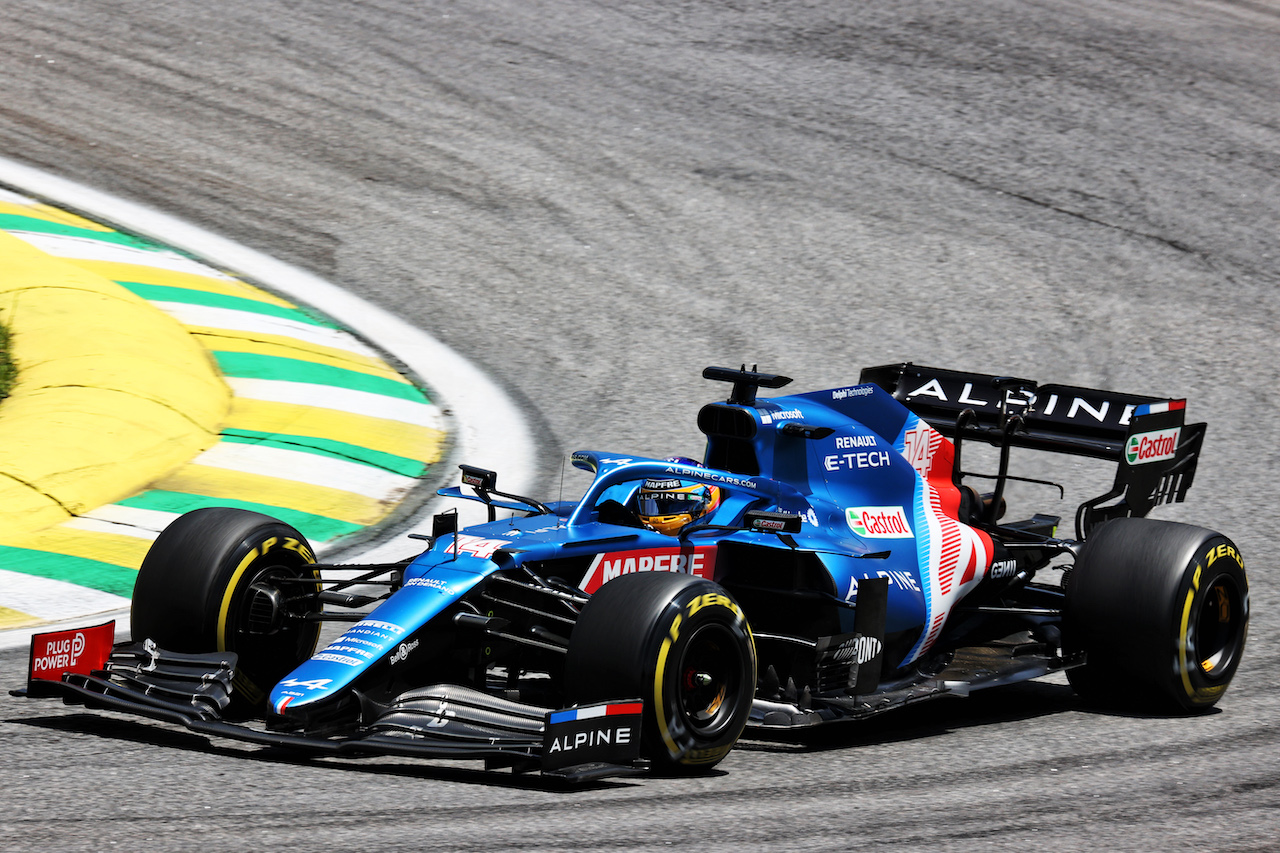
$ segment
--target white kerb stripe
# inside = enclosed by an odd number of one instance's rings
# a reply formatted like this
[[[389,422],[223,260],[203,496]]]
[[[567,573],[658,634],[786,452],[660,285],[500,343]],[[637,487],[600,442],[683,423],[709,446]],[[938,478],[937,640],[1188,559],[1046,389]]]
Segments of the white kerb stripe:
[[[126,608],[130,605],[129,599],[62,581],[54,580],[0,569],[0,589],[4,590],[3,605],[45,620],[63,619]]]
[[[223,377],[236,397],[348,412],[381,419],[392,420],[435,429],[445,429],[439,407],[433,404],[386,396],[374,393],[319,384],[234,377]]]
[[[12,203],[34,208],[39,204],[36,200],[11,192],[0,187],[0,201],[5,202]],[[33,210],[33,215],[39,215],[39,211]]]
[[[399,499],[419,481],[414,478],[392,473],[380,468],[302,451],[296,451],[267,446],[223,441],[198,456],[189,463],[294,481],[356,493],[380,501]]]
[[[109,504],[85,513],[80,517],[119,525],[123,525],[159,533],[179,517],[179,513],[130,507],[116,504]]]
[[[138,527],[94,518],[82,517],[75,517],[63,522],[59,526],[90,532],[112,534],[153,541],[158,535],[158,531]]]
[[[177,302],[153,301],[153,305],[188,326],[284,336],[327,347],[338,349],[381,360],[381,355],[347,332],[323,326],[314,325],[271,315],[254,312]]]
[[[164,269],[228,281],[238,280],[194,260],[167,250],[147,250],[94,239],[36,232],[8,231],[12,235],[35,246],[48,254],[61,258],[129,264]]]

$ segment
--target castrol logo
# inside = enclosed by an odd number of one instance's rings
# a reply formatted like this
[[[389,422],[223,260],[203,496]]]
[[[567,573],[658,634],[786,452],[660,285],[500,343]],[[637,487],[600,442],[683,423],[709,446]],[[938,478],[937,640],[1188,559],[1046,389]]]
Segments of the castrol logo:
[[[1125,449],[1126,459],[1129,465],[1137,465],[1171,459],[1176,455],[1181,427],[1133,435],[1129,437]]]
[[[879,506],[875,507],[855,507],[846,509],[846,520],[851,530],[861,538],[911,538],[913,534],[902,508],[898,506]]]

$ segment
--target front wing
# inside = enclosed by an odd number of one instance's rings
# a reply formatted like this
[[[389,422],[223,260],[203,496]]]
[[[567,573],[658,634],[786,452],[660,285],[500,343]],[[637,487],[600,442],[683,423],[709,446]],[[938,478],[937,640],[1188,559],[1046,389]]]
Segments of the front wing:
[[[68,704],[122,712],[181,726],[196,733],[320,755],[347,757],[392,755],[432,759],[483,759],[486,769],[509,768],[516,772],[539,771],[544,776],[575,783],[645,772],[647,766],[639,757],[643,705],[637,698],[564,709],[550,709],[501,699],[460,685],[435,685],[408,691],[389,705],[377,705],[361,695],[362,718],[371,720],[349,736],[320,737],[231,721],[222,717],[230,702],[237,658],[234,653],[182,654],[165,651],[149,641],[117,645],[88,672],[68,670],[29,678],[27,687],[10,691],[11,695],[33,698],[58,697]],[[36,645],[55,635],[37,635],[32,642],[33,669]]]

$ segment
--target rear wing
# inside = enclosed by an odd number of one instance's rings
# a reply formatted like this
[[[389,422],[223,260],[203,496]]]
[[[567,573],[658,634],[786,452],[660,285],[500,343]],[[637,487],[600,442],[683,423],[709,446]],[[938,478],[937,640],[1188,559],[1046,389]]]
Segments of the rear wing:
[[[863,369],[860,382],[877,384],[922,419],[957,443],[957,464],[961,440],[980,440],[1003,448],[999,492],[1007,475],[1007,447],[1021,447],[1110,460],[1119,464],[1113,490],[1079,506],[1076,519],[1077,537],[1083,539],[1091,528],[1104,521],[1124,516],[1144,516],[1156,505],[1183,501],[1193,480],[1206,424],[1184,424],[1185,401],[1118,393],[1066,385],[1042,384],[1021,378],[959,372],[904,363]]]

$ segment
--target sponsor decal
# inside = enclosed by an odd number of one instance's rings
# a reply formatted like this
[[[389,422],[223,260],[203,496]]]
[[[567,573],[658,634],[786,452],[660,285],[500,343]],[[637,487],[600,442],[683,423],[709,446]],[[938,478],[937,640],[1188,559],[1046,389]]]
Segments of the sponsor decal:
[[[340,655],[323,652],[312,656],[313,660],[343,664],[349,666],[363,666],[365,662],[361,659]]]
[[[579,586],[586,592],[593,593],[604,583],[624,574],[654,571],[682,572],[713,580],[714,573],[716,546],[692,547],[682,547],[636,550],[632,551],[597,554]]]
[[[680,489],[683,485],[683,481],[676,479],[649,479],[644,481],[643,487],[648,490],[663,491],[670,491]]]
[[[614,743],[624,744],[629,742],[633,732],[630,726],[592,728],[585,732],[580,731],[570,735],[564,735],[553,739],[549,752],[553,754],[557,752],[566,751]]]
[[[1011,559],[1006,559],[993,562],[987,576],[993,579],[1002,579],[1012,577],[1015,573],[1017,568],[1016,561]]]
[[[876,573],[877,578],[883,578],[888,580],[888,585],[913,592],[920,592],[920,581],[909,571],[885,571],[881,570]],[[845,593],[845,601],[856,601],[858,597],[858,578],[849,578],[849,592]],[[864,578],[865,581],[871,578]]]
[[[467,553],[482,559],[489,559],[495,551],[509,544],[510,540],[498,539],[489,539],[460,533],[455,535],[454,541],[445,549],[445,553],[452,554]]]
[[[874,577],[887,579],[890,586],[895,586],[901,589],[918,593],[922,591],[916,576],[909,572],[879,570]],[[846,601],[855,601],[857,597],[859,579],[855,576],[850,578],[850,584],[845,597]]]
[[[420,587],[431,588],[443,593],[448,593],[451,591],[448,582],[442,579],[430,577],[421,577],[409,580],[404,583],[404,587]]]
[[[639,702],[620,702],[552,712],[547,715],[542,755],[543,769],[553,769],[596,762],[628,764],[638,758],[643,704]]]
[[[374,656],[371,652],[345,644],[345,638],[340,638],[333,643],[325,647],[322,652],[334,654],[342,653],[353,654],[371,660]]]
[[[1125,450],[1126,460],[1130,466],[1172,459],[1176,456],[1181,427],[1132,435],[1127,440]]]
[[[1025,411],[1033,407],[1039,416],[1070,420],[1084,420],[1127,427],[1132,416],[1180,410],[1185,408],[1185,400],[1138,404],[1130,403],[1126,404],[1119,400],[1055,393],[1046,387],[1040,394],[1026,388],[1013,388],[1006,391],[1003,400],[1006,409]],[[965,382],[957,394],[955,385],[949,381],[945,387],[939,378],[931,378],[905,396],[908,401],[918,397],[931,397],[943,402],[990,410],[998,409],[1001,402],[997,393],[992,390],[975,390],[975,382]]]
[[[906,590],[917,592],[922,592],[917,579],[913,574],[908,572],[896,571],[886,571],[883,570],[875,572],[877,577],[887,578],[890,585]]]
[[[782,410],[774,412],[761,412],[761,419],[762,423],[769,424],[775,421],[797,420],[802,419],[803,415],[797,408],[790,410]]]
[[[810,524],[816,527],[819,526],[819,521],[815,510],[811,506],[804,515],[804,519]]]
[[[703,468],[685,468],[672,466],[665,469],[664,473],[697,481],[707,481],[741,486],[755,491],[758,487],[756,481],[725,474],[716,471]]]
[[[867,447],[878,447],[877,439],[873,436],[863,435],[842,435],[834,437],[835,447],[838,449],[853,449]]]
[[[387,632],[398,636],[404,634],[405,630],[400,626],[383,621],[371,619],[366,619],[359,622],[356,627],[364,627]]]
[[[824,468],[831,473],[842,470],[851,470],[889,467],[891,458],[888,451],[863,451],[863,452],[829,455],[824,458]]]
[[[101,625],[85,628],[37,634],[32,637],[29,671],[29,680],[61,681],[64,673],[88,674],[103,667],[109,656],[114,642],[115,621]]]
[[[1207,567],[1211,567],[1217,559],[1229,557],[1234,560],[1242,567],[1244,566],[1243,558],[1235,548],[1230,545],[1224,543],[1211,550],[1206,554]]]
[[[946,394],[937,378],[929,380],[924,385],[907,394],[908,400],[916,396],[932,396],[944,401],[948,401]],[[993,401],[984,400],[973,397],[973,383],[966,382],[956,402],[967,405],[978,406],[989,406]]]
[[[846,509],[846,520],[851,530],[861,538],[911,538],[913,534],[902,508],[898,506],[873,506],[871,507],[854,507]]]
[[[836,389],[831,392],[833,400],[840,400],[852,397],[870,396],[873,393],[871,385],[861,385],[847,388]]]
[[[280,682],[280,686],[289,687],[297,689],[314,690],[321,690],[325,689],[332,683],[332,679],[320,679],[302,680],[290,678]],[[293,693],[289,695],[301,696],[302,694]]]
[[[401,643],[397,650],[390,656],[390,663],[393,665],[405,660],[411,652],[419,646],[419,641],[415,639],[407,643]]]
[[[845,641],[836,649],[833,660],[843,663],[847,662],[861,665],[869,662],[880,654],[883,645],[876,637],[858,636]]]
[[[356,637],[371,637],[381,642],[373,643],[364,643],[381,650],[387,642],[394,642],[395,636],[388,633],[367,628],[354,627],[344,632],[340,639],[343,641],[354,642],[361,642],[353,638]]]

